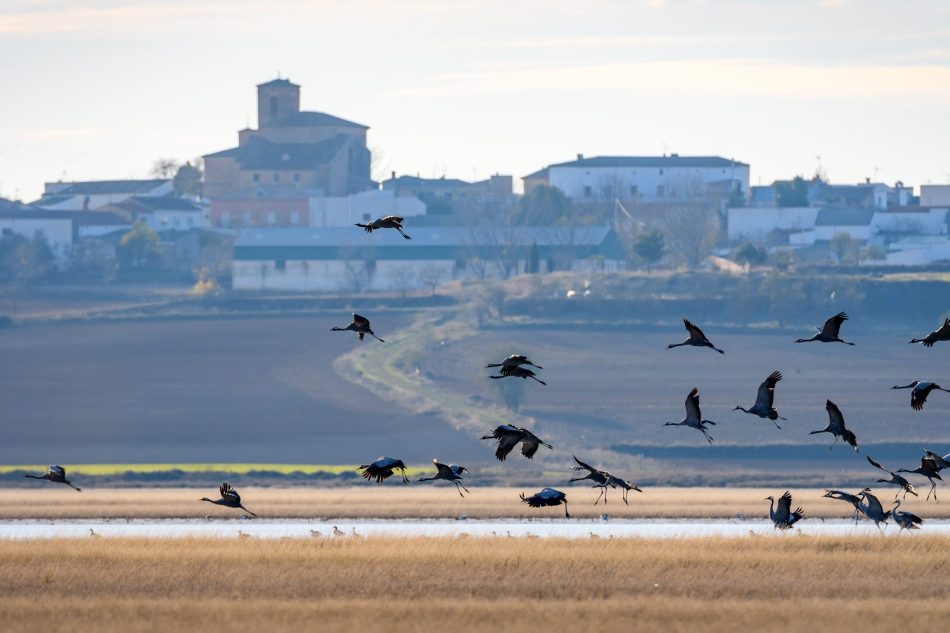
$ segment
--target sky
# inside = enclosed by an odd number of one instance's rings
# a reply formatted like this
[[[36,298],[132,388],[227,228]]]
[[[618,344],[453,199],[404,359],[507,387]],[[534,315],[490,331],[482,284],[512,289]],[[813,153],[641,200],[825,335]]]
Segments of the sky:
[[[237,130],[256,123],[256,84],[281,76],[302,86],[302,109],[326,112],[370,126],[369,145],[376,155],[375,177],[396,173],[480,179],[496,173],[520,176],[578,155],[719,155],[749,163],[754,185],[821,170],[834,182],[876,181],[914,185],[950,182],[950,2],[810,0],[800,2],[683,0],[454,1],[193,0],[1,0],[0,5],[0,197],[37,199],[45,181],[145,178],[157,158],[189,159],[237,145]]]

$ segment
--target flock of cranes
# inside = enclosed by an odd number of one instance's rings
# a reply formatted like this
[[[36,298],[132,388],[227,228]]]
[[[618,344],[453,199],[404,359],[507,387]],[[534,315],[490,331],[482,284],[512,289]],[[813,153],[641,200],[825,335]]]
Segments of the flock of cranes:
[[[917,529],[923,522],[919,516],[898,509],[908,493],[917,497],[917,490],[901,473],[915,474],[927,478],[930,484],[927,500],[932,496],[937,500],[935,479],[941,481],[940,471],[950,466],[950,455],[943,456],[924,449],[925,454],[917,468],[891,471],[867,455],[870,465],[891,476],[876,482],[898,487],[892,510],[885,511],[879,499],[867,487],[855,494],[829,489],[824,496],[849,503],[854,507],[853,520],[862,514],[879,526],[891,518],[902,529]],[[497,441],[495,456],[502,463],[519,443],[523,457],[531,460],[542,446],[553,451],[552,446],[526,428],[505,424],[497,427],[480,439]],[[603,498],[606,505],[608,488],[621,489],[624,503],[628,504],[628,491],[643,492],[637,485],[586,463],[574,456],[574,472],[587,472],[584,476],[572,478],[568,482],[589,481],[600,490],[594,506]],[[749,409],[738,404],[734,409],[769,420],[781,431],[777,420],[783,420],[774,404],[776,386],[782,379],[782,372],[775,370],[759,385],[755,401]],[[531,379],[546,385],[530,367],[539,370],[544,369],[523,355],[513,354],[500,362],[487,364],[485,368],[498,368],[498,375],[490,375],[492,379],[514,378]],[[399,472],[402,483],[409,484],[404,461],[383,456],[358,468],[362,477],[380,484]],[[708,430],[717,423],[702,418],[698,388],[693,387],[685,400],[686,417],[679,422],[666,422],[663,426],[684,426],[700,431],[710,445],[714,441]],[[786,491],[777,501],[771,495],[765,499],[770,502],[769,515],[775,527],[782,530],[790,529],[805,516],[800,506],[792,511],[792,495]],[[846,427],[843,414],[836,404],[827,399],[826,408],[829,418],[827,426],[809,434],[829,433],[835,438],[829,450],[840,440],[859,451],[856,435]],[[841,327],[849,318],[845,312],[841,312],[827,319],[811,338],[798,338],[795,343],[813,342],[855,344],[840,338]],[[437,473],[430,477],[422,477],[418,481],[446,481],[455,485],[461,498],[470,491],[462,483],[467,468],[453,464],[444,464],[433,458]],[[520,495],[522,501],[535,508],[563,505],[568,519],[567,494],[549,486],[531,496]],[[911,409],[921,411],[928,396],[933,391],[950,391],[930,381],[914,381],[906,385],[895,385],[891,389],[911,389]],[[689,337],[684,342],[666,345],[668,349],[684,346],[707,347],[721,354],[726,352],[715,346],[699,327],[684,318],[683,323]],[[219,488],[221,498],[213,500],[206,497],[201,500],[225,507],[243,510],[253,516],[257,516],[244,506],[237,491],[225,481]],[[376,230],[395,229],[406,239],[412,239],[403,230],[401,216],[387,216],[358,226],[370,233]],[[373,331],[367,318],[354,313],[352,322],[345,327],[332,327],[331,331],[353,331],[362,342],[367,334],[384,343]],[[941,326],[923,338],[909,340],[931,348],[936,342],[950,341],[950,318],[946,318]],[[81,491],[68,480],[63,466],[51,465],[45,475],[26,474],[26,477],[64,484]]]

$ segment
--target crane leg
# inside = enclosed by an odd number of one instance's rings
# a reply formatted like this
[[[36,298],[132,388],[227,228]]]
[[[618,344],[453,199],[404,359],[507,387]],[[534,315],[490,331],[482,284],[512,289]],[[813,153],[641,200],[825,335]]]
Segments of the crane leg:
[[[601,489],[601,492],[598,497],[596,501],[595,499],[595,506],[598,505],[601,496],[605,496],[605,489]],[[606,503],[606,498],[605,500],[605,505]]]
[[[464,496],[458,482],[454,482],[460,495],[460,497],[464,498]]]

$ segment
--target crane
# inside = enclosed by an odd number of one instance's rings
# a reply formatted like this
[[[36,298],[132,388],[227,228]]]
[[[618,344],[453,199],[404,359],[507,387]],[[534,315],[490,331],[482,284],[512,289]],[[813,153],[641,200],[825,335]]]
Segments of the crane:
[[[432,459],[433,463],[436,467],[437,471],[435,475],[431,477],[423,477],[418,479],[419,482],[425,481],[444,480],[449,481],[455,484],[460,496],[465,498],[461,491],[470,492],[461,482],[464,474],[469,471],[464,467],[453,464],[447,465],[439,462],[437,459]]]
[[[822,342],[840,342],[849,345],[854,345],[854,343],[842,340],[839,336],[840,327],[844,321],[848,320],[848,316],[845,312],[841,312],[826,320],[822,328],[818,329],[817,333],[812,337],[808,339],[798,339],[794,342],[799,343],[815,341]]]
[[[945,389],[935,383],[928,381],[914,381],[906,385],[896,385],[890,388],[895,390],[904,389],[911,389],[911,406],[913,410],[918,411],[922,410],[927,398],[931,391],[938,390],[950,393],[950,389]]]
[[[937,342],[946,341],[950,341],[950,317],[947,317],[939,328],[933,331],[923,338],[921,339],[913,339],[908,343],[920,343],[926,347],[931,347]]]
[[[353,319],[351,323],[345,327],[332,327],[330,331],[352,331],[356,333],[360,341],[363,341],[365,334],[369,334],[381,342],[386,342],[376,335],[371,328],[369,319],[355,313],[352,314],[352,315]]]
[[[520,494],[521,499],[531,507],[537,508],[542,507],[555,506],[563,504],[566,518],[571,518],[568,511],[567,500],[567,495],[561,491],[551,488],[545,488],[530,497],[526,497],[524,493]]]
[[[670,426],[681,425],[696,429],[702,432],[711,445],[714,439],[707,433],[706,425],[715,425],[715,422],[702,419],[699,403],[699,398],[698,389],[694,387],[689,393],[685,402],[686,410],[686,417],[678,423],[670,422],[666,422],[663,426]]]
[[[858,453],[858,447],[856,437],[853,432],[847,429],[845,425],[843,416],[839,408],[832,401],[826,400],[826,410],[829,416],[829,422],[825,429],[811,431],[810,434],[830,433],[836,438],[829,450],[831,450],[837,442],[839,437],[848,444]]]
[[[219,488],[221,498],[214,500],[205,497],[199,500],[230,508],[241,509],[251,515],[256,517],[257,515],[246,508],[242,504],[241,498],[237,491],[227,482],[223,482]]]
[[[45,480],[55,483],[65,484],[80,493],[82,489],[75,486],[66,478],[66,469],[58,465],[48,465],[48,472],[43,475],[26,474],[25,477],[30,478]]]
[[[894,485],[900,487],[895,498],[899,497],[902,489],[903,490],[905,499],[908,493],[918,496],[915,488],[908,480],[895,472],[887,469],[879,463],[874,460],[869,456],[867,456],[868,462],[873,466],[891,475],[891,479],[880,479],[876,482]]]
[[[541,445],[553,450],[551,445],[542,440],[526,428],[505,424],[497,427],[487,435],[480,438],[484,440],[489,439],[499,440],[495,456],[500,461],[504,461],[518,443],[522,443],[522,455],[531,460]]]
[[[686,340],[681,343],[668,345],[666,349],[671,349],[676,347],[690,345],[688,346],[708,347],[724,355],[724,350],[715,347],[709,340],[700,328],[696,326],[684,317],[683,322],[689,336]]]
[[[773,523],[775,529],[786,530],[792,527],[803,518],[803,511],[800,506],[794,511],[791,510],[792,498],[790,492],[786,491],[779,499],[777,505],[773,496],[765,498],[770,501],[769,516]]]
[[[395,470],[400,470],[403,484],[407,484],[410,482],[406,476],[406,466],[402,460],[389,457],[382,456],[368,465],[361,465],[358,469],[363,477],[369,481],[375,480],[380,484],[386,479],[393,475]]]
[[[773,405],[775,388],[778,382],[782,380],[782,375],[780,371],[773,371],[759,386],[755,403],[751,408],[747,409],[738,404],[733,411],[740,410],[753,415],[771,420],[778,430],[782,430],[775,420],[779,419],[786,420],[786,418],[779,416],[778,412]]]
[[[363,228],[366,232],[371,234],[374,230],[385,229],[395,229],[407,240],[412,239],[403,230],[402,224],[404,220],[401,216],[390,215],[372,221],[367,224],[356,223],[355,226]]]

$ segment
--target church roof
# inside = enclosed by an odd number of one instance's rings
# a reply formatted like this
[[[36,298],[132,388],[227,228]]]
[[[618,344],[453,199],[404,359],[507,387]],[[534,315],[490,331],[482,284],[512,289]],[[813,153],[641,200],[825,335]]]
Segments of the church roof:
[[[250,137],[242,146],[206,155],[205,158],[229,157],[236,159],[242,169],[283,170],[311,170],[330,161],[348,141],[348,136],[341,134],[330,139],[315,143],[276,143],[257,136]]]
[[[328,126],[343,127],[352,127],[365,129],[369,129],[367,126],[340,118],[326,113],[311,111],[301,111],[289,115],[277,121],[268,124],[269,127],[324,127]]]
[[[257,87],[282,86],[288,86],[301,87],[298,85],[293,83],[287,79],[278,78],[257,85]]]

